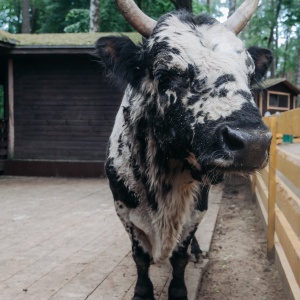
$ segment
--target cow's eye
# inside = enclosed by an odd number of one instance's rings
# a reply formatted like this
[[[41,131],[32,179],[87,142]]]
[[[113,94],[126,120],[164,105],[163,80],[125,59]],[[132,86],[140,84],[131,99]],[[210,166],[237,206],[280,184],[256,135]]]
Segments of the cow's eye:
[[[163,71],[165,72],[160,72],[156,75],[156,79],[161,83],[166,83],[170,81],[172,76],[169,72]]]

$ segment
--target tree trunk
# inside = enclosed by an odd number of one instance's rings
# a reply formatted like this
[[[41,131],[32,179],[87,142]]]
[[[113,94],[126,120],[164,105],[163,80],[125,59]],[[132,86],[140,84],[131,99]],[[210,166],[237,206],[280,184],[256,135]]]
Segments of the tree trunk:
[[[229,0],[229,8],[228,17],[229,17],[235,12],[236,8],[236,0]]]
[[[275,54],[276,46],[275,44],[274,46],[274,31],[276,27],[278,24],[278,19],[281,7],[282,1],[283,0],[278,0],[276,8],[275,13],[270,30],[270,36],[269,34],[268,44],[267,48],[272,49]],[[274,77],[275,75],[276,61],[278,60],[274,59],[270,67],[271,75],[271,77]],[[271,5],[274,9],[274,1],[275,0],[271,1]]]
[[[192,0],[171,0],[171,1],[174,5],[176,9],[184,9],[190,12],[192,12]]]
[[[211,0],[207,0],[207,6],[208,12],[210,12],[211,4]]]
[[[91,0],[90,3],[90,26],[89,31],[92,32],[99,32],[100,30],[100,0]]]
[[[34,6],[32,6],[31,9],[32,14],[31,21],[31,33],[35,33],[36,31],[37,25],[38,15],[38,11],[36,7]]]
[[[30,33],[30,24],[29,7],[29,0],[22,0],[22,33]]]

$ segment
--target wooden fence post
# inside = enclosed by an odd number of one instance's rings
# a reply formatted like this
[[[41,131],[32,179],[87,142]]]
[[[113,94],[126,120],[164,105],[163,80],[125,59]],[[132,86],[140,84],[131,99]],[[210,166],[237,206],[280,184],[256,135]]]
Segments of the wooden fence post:
[[[274,259],[275,255],[275,242],[274,244],[275,236],[275,213],[276,191],[276,159],[277,155],[276,148],[276,117],[269,117],[270,122],[269,125],[273,136],[270,148],[269,169],[269,176],[268,199],[268,225],[267,248],[267,255],[269,259]]]

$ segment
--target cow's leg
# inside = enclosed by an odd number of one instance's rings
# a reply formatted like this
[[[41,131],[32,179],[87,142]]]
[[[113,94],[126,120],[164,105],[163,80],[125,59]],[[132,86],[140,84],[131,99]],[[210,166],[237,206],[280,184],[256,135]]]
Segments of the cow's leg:
[[[149,277],[149,271],[150,263],[151,259],[149,254],[145,253],[142,247],[139,246],[137,241],[133,240],[132,252],[133,258],[136,264],[137,272],[137,281],[134,292],[134,296],[131,300],[154,300],[153,287],[153,285]]]
[[[170,283],[168,293],[169,300],[187,300],[187,289],[184,280],[184,275],[186,266],[189,260],[189,255],[185,252],[186,253],[178,252],[174,251],[171,258],[170,259],[171,264],[173,268],[173,272],[172,273],[173,277]]]
[[[198,262],[202,253],[202,250],[201,250],[198,242],[195,236],[192,238],[191,245],[191,255],[192,253],[195,257],[197,262]]]
[[[195,232],[197,229],[197,225],[193,225],[187,232],[187,234],[184,234],[184,238],[177,247],[175,251],[174,251],[170,260],[173,269],[172,273],[173,277],[170,283],[168,292],[169,300],[187,300],[187,290],[184,279],[185,269],[189,261],[188,246],[190,245],[191,241],[194,237]]]

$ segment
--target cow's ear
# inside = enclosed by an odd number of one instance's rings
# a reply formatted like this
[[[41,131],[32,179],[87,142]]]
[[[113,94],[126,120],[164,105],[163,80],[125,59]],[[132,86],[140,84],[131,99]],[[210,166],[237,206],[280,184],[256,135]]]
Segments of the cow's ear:
[[[105,66],[113,75],[119,79],[124,80],[134,86],[137,85],[143,76],[144,69],[142,65],[143,61],[141,47],[134,44],[129,38],[122,36],[123,37],[107,36],[99,39],[96,43],[96,54],[101,60]]]
[[[267,71],[273,60],[273,56],[271,51],[267,49],[258,47],[257,46],[253,46],[248,49],[248,51],[254,61],[255,65],[255,69],[254,78],[252,79],[252,83],[256,83],[260,81],[263,78]]]

